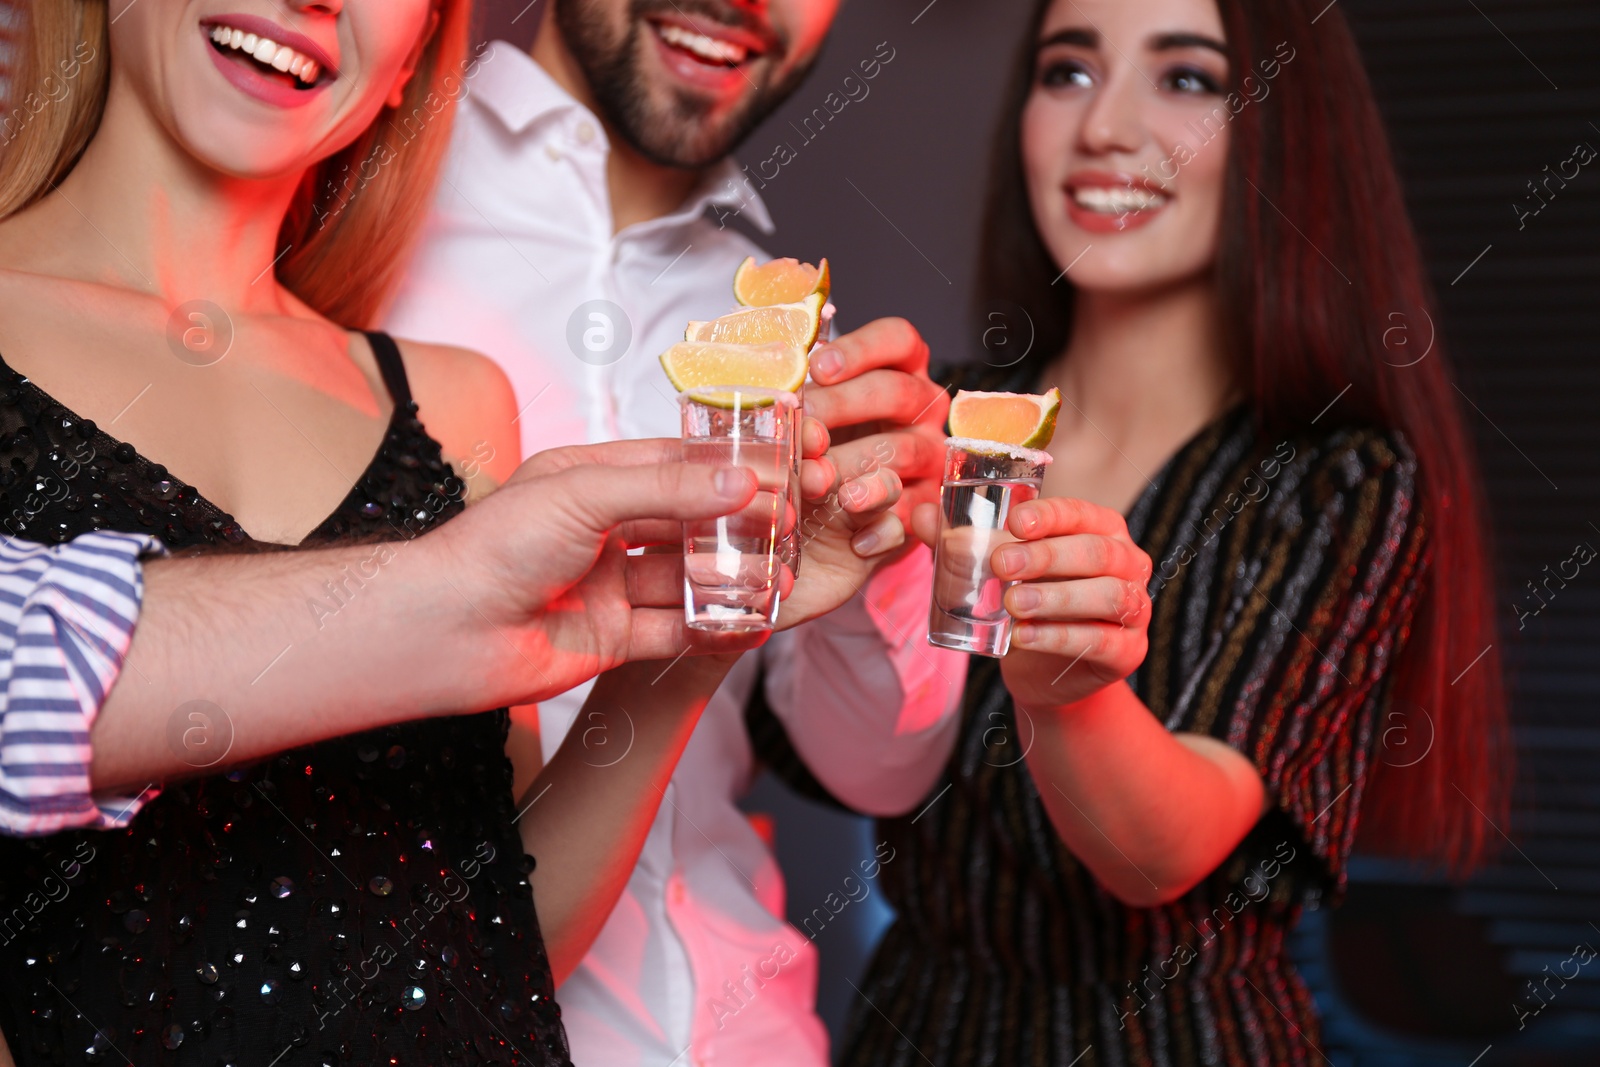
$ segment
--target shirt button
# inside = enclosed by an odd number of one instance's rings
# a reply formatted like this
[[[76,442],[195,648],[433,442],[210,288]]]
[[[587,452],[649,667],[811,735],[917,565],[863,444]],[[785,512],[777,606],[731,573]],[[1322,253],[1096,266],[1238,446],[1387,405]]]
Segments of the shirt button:
[[[577,126],[576,133],[577,140],[582,144],[587,145],[595,139],[596,132],[592,124],[584,120]]]
[[[670,890],[670,898],[674,904],[683,904],[685,897],[685,891],[682,883],[674,881]]]
[[[545,146],[545,151],[549,159],[553,161],[561,161],[562,155],[560,150],[555,144],[549,144]]]

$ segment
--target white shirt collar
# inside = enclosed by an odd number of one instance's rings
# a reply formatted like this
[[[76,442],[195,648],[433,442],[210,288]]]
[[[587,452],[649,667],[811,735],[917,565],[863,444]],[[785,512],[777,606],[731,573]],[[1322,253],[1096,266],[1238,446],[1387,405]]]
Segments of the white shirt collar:
[[[498,40],[490,44],[478,61],[479,67],[471,96],[490,112],[513,134],[523,134],[541,118],[571,110],[587,115],[587,109],[562,89],[556,81],[524,50],[504,41]]]
[[[526,51],[504,41],[494,41],[481,57],[472,96],[513,135],[524,135],[546,119],[573,111],[592,120],[599,129],[602,125],[585,106],[570,95]],[[743,218],[763,234],[773,234],[776,228],[765,205],[751,181],[731,155],[709,169],[700,183],[679,210],[644,225],[652,228],[693,221],[715,206],[715,217],[732,216]]]
[[[691,211],[697,216],[713,206],[724,209],[713,214],[720,219],[724,215],[741,217],[765,236],[775,233],[776,227],[763,201],[749,177],[733,157],[729,156],[707,171],[703,181],[685,206],[684,211]]]

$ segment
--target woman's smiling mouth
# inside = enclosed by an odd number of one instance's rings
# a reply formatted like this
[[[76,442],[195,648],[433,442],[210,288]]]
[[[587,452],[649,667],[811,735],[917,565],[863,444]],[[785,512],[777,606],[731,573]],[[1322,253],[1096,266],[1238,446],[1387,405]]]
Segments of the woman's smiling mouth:
[[[253,15],[223,15],[203,20],[199,27],[208,42],[208,51],[221,73],[237,88],[261,102],[284,107],[298,107],[315,98],[339,76],[333,59],[311,39]]]
[[[218,24],[211,27],[210,39],[219,52],[234,51],[253,59],[265,74],[268,69],[292,76],[298,88],[309,88],[315,85],[322,71],[322,65],[315,60],[285,45],[280,45],[268,38]]]
[[[1170,192],[1142,178],[1123,173],[1087,171],[1073,175],[1064,185],[1068,213],[1073,223],[1083,229],[1098,233],[1119,233],[1144,225],[1160,213],[1174,199]]]

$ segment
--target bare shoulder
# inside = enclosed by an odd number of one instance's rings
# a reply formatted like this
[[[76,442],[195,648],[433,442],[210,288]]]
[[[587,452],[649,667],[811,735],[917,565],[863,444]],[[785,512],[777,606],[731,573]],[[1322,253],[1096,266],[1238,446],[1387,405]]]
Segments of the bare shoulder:
[[[469,498],[475,498],[505,482],[520,462],[520,439],[514,422],[516,411],[514,390],[502,370],[492,360],[477,352],[451,346],[408,341],[398,341],[422,422],[443,447],[445,457],[469,485]]]

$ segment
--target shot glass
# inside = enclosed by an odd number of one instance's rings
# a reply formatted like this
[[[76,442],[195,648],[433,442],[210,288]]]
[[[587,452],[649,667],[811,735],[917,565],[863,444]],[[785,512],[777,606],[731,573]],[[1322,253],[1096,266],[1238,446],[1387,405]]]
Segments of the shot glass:
[[[800,487],[800,475],[802,459],[801,427],[803,418],[803,403],[796,406],[793,412],[789,452],[789,470],[788,505],[794,513],[779,541],[778,552],[779,562],[790,569],[791,573],[798,576],[801,559],[801,531],[798,512],[802,499]]]
[[[795,530],[795,502],[791,498],[791,453],[800,399],[793,393],[746,387],[710,387],[681,393],[683,455],[686,462],[745,466],[756,473],[758,488],[754,499],[737,513],[714,519],[684,523],[685,618],[689,628],[708,631],[755,631],[771,629],[776,617],[781,566],[780,543]]]
[[[1016,539],[1005,529],[1010,507],[1039,497],[1049,453],[991,442],[949,438],[941,488],[941,516],[935,548],[934,579],[928,639],[935,646],[991,657],[1003,657],[1009,648],[1013,620],[1001,604],[1005,590],[1015,583],[999,580],[989,564],[994,549]]]

